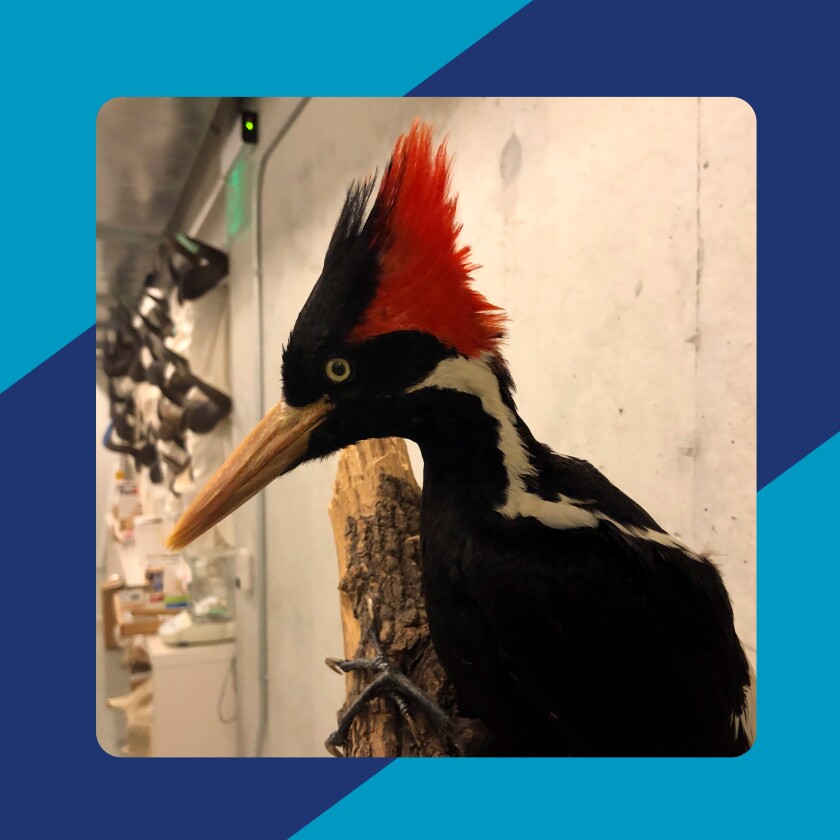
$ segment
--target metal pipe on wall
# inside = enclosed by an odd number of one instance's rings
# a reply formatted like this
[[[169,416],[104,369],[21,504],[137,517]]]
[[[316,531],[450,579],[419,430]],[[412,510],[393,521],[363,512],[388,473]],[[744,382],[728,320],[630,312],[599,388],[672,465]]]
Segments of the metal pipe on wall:
[[[263,275],[262,230],[262,198],[264,177],[269,160],[309,102],[312,97],[305,97],[300,100],[273,139],[260,159],[254,181],[253,202],[253,230],[254,299],[256,307],[256,325],[257,417],[261,418],[266,412],[264,390],[262,284]],[[268,722],[268,626],[266,512],[266,493],[262,492],[257,495],[257,536],[256,577],[258,624],[259,714],[254,756],[263,756]]]

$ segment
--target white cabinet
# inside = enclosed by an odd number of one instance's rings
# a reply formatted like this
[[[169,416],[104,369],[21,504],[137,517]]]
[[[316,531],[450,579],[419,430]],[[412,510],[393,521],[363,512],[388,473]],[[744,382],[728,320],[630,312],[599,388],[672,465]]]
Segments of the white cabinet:
[[[237,755],[236,725],[234,721],[236,706],[235,681],[232,671],[236,644],[230,642],[184,647],[169,647],[156,636],[149,636],[147,642],[152,668],[153,691],[152,750],[154,757],[233,757]]]

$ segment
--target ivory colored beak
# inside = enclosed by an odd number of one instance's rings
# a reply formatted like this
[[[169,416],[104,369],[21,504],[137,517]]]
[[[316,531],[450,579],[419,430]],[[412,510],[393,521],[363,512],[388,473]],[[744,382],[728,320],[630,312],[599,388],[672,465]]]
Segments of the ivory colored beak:
[[[274,479],[287,472],[297,465],[306,452],[311,433],[324,419],[332,407],[326,398],[299,409],[279,403],[271,409],[216,472],[180,518],[167,539],[167,547],[173,551],[180,551],[254,496]]]

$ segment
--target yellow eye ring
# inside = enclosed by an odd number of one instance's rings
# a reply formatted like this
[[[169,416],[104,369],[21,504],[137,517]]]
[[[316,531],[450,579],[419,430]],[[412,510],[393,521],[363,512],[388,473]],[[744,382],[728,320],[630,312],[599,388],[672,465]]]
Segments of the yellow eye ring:
[[[333,357],[326,362],[325,369],[325,373],[328,379],[335,383],[340,383],[344,382],[350,377],[351,371],[350,363],[347,359],[340,357]]]

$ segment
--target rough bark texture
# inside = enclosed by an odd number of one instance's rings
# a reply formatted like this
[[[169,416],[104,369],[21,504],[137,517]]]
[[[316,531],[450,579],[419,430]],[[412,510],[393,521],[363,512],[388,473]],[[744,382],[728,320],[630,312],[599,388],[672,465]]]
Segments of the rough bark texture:
[[[395,439],[365,441],[341,453],[330,512],[338,553],[340,581],[339,585],[346,659],[375,655],[367,639],[362,639],[368,620],[367,596],[372,597],[376,624],[384,653],[389,662],[431,697],[451,716],[455,711],[454,694],[431,643],[421,589],[419,536],[420,494],[403,440]],[[423,713],[410,707],[419,735],[419,746],[392,699],[381,697],[370,702],[353,724],[345,755],[357,757],[438,756],[459,754],[431,728]],[[373,675],[361,672],[347,673],[347,701],[339,713],[339,718],[359,691],[371,681]]]

